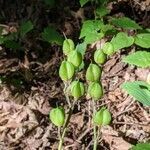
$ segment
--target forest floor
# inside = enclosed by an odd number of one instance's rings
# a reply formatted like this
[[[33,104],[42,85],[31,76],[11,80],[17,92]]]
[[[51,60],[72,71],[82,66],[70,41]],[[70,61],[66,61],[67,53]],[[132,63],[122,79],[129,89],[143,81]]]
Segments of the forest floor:
[[[42,5],[40,1],[38,2],[28,0],[24,1],[16,0],[15,2],[11,0],[0,0],[0,25],[5,25],[7,29],[16,29],[20,21],[27,20],[31,20],[36,24],[36,28],[31,35],[30,33],[22,44],[28,51],[24,53],[14,53],[10,50],[0,45],[0,77],[5,79],[5,81],[0,83],[0,150],[53,150],[57,149],[58,140],[57,133],[57,128],[53,126],[49,119],[49,111],[58,105],[66,106],[65,97],[63,93],[63,83],[58,75],[58,71],[61,61],[63,58],[61,47],[54,44],[50,45],[46,43],[41,42],[39,34],[47,25],[52,23],[56,25],[60,33],[64,32],[66,36],[73,39],[77,42],[79,36],[81,25],[81,19],[86,18],[92,18],[89,13],[85,14],[83,12],[84,8],[80,9],[79,3],[74,1],[64,1],[65,4],[72,13],[67,14],[65,12],[56,12],[47,8],[44,4]],[[120,88],[120,85],[125,81],[132,81],[139,80],[146,81],[148,73],[150,75],[150,69],[144,69],[138,68],[124,64],[121,60],[127,53],[123,50],[110,57],[109,59],[103,68],[102,81],[105,93],[101,101],[97,103],[97,107],[106,106],[112,114],[112,121],[110,125],[102,128],[101,133],[101,137],[99,140],[99,149],[106,150],[128,150],[135,144],[139,142],[150,141],[150,119],[149,108],[142,105],[136,101]],[[92,139],[93,135],[91,120],[88,118],[89,114],[89,107],[90,99],[84,97],[75,107],[64,142],[64,148],[72,150],[91,150],[93,143]],[[148,28],[150,17],[147,9],[149,5],[149,1],[140,2],[140,1],[129,3],[129,1],[124,1],[115,4],[111,11],[112,15],[123,15],[134,18],[138,23]],[[24,68],[26,64],[29,68],[30,72],[28,73]],[[24,76],[30,76],[31,72],[30,80],[24,79]],[[89,49],[89,53],[93,51],[93,49]],[[130,53],[134,48],[128,50]],[[90,8],[86,8],[85,12]]]

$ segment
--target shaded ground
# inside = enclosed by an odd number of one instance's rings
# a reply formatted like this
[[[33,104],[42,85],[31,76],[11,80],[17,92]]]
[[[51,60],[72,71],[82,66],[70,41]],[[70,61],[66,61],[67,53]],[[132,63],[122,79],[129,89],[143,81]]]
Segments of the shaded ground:
[[[6,1],[0,0],[1,19],[1,23],[11,27],[17,27],[20,22],[25,19],[30,19],[37,25],[33,32],[34,33],[28,35],[26,40],[23,42],[23,46],[28,50],[25,52],[15,53],[8,49],[2,47],[0,51],[0,75],[5,77],[5,81],[0,85],[0,150],[6,150],[10,149],[17,150],[34,150],[57,149],[57,145],[58,141],[57,136],[57,129],[49,122],[48,115],[50,109],[58,105],[65,105],[66,104],[63,92],[63,84],[58,75],[58,68],[62,58],[61,48],[55,45],[50,45],[44,42],[41,42],[39,33],[43,30],[42,29],[50,23],[54,23],[60,32],[64,32],[68,37],[73,38],[77,43],[81,22],[84,17],[93,17],[86,9],[84,16],[79,9],[79,4],[75,1],[63,3],[61,5],[71,6],[67,9],[71,9],[68,14],[64,9],[56,8],[60,10],[58,14],[40,2],[31,1],[17,1],[13,4],[11,0]],[[100,145],[99,149],[106,150],[128,150],[131,146],[133,144],[150,140],[150,112],[149,108],[143,106],[136,102],[123,91],[121,90],[120,85],[125,81],[133,81],[137,79],[146,81],[147,76],[150,72],[150,69],[141,69],[128,66],[121,62],[122,57],[126,56],[126,51],[122,51],[109,58],[109,61],[104,65],[102,79],[105,91],[105,95],[101,101],[97,103],[97,107],[106,106],[109,108],[112,114],[113,118],[111,125],[102,129],[102,135],[99,141]],[[82,150],[89,150],[92,146],[92,139],[93,133],[91,125],[91,120],[87,118],[90,114],[89,107],[90,100],[86,97],[81,100],[76,106],[69,127],[65,140],[65,149]],[[149,20],[147,3],[142,2],[141,5],[137,4],[141,2],[131,4],[127,2],[127,3],[114,4],[111,14],[114,15],[119,15],[120,13],[133,18],[145,27],[149,26]],[[32,77],[30,81],[21,74],[25,74],[26,70],[23,66],[27,64],[29,68],[27,75],[31,73]],[[134,51],[134,46],[133,49],[128,51]],[[125,8],[124,4],[128,4]],[[132,11],[132,15],[128,13]],[[16,83],[16,78],[19,82]],[[56,16],[61,16],[56,18]]]

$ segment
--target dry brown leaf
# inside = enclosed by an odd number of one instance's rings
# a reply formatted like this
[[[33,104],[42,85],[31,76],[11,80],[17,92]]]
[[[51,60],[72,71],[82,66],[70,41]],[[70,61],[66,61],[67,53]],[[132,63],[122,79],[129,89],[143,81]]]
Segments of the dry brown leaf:
[[[140,79],[138,80],[147,81],[148,76],[150,73],[150,69],[139,68],[138,67],[135,71],[136,76]]]
[[[77,124],[79,129],[83,127],[84,123],[84,119],[83,121],[84,117],[82,113],[78,113],[78,114],[73,115],[71,118],[70,122],[74,124]]]
[[[132,146],[130,143],[126,142],[123,138],[118,136],[120,134],[116,133],[118,132],[114,130],[110,127],[106,127],[108,128],[103,128],[102,131],[102,139],[103,139],[109,144],[110,150],[129,150]]]

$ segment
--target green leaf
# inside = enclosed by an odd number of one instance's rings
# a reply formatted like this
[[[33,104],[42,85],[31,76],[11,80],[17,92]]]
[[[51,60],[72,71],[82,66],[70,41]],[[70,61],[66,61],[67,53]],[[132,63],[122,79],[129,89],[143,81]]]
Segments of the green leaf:
[[[129,95],[133,96],[136,100],[140,102],[144,105],[146,106],[150,106],[150,92],[149,87],[148,89],[146,85],[145,87],[142,83],[142,86],[139,81],[139,83],[135,81],[136,82],[127,82],[122,84],[121,87],[125,90],[126,90]]]
[[[116,36],[117,37],[112,38],[111,43],[113,44],[114,50],[115,51],[117,51],[123,48],[125,48],[131,46],[134,42],[134,38],[132,36],[128,36],[127,34],[123,32],[119,32]]]
[[[31,21],[27,21],[27,22],[22,23],[20,27],[20,31],[19,29],[20,32],[20,36],[23,37],[29,32],[33,29],[33,25]]]
[[[146,82],[142,81],[134,81],[134,83],[135,83],[141,86],[142,87],[146,87],[149,91],[150,89],[150,84]]]
[[[102,5],[96,9],[96,16],[101,18],[102,17],[103,17],[111,12],[107,9],[107,7]]]
[[[82,54],[83,57],[83,59],[86,51],[87,44],[83,42],[84,43],[78,44],[77,43],[76,49],[74,50],[76,50]],[[80,72],[84,67],[85,65],[83,60],[81,64],[78,69]]]
[[[142,29],[137,23],[129,18],[125,17],[121,17],[123,18],[115,18],[111,20],[111,23],[116,26],[119,27],[126,29],[132,29],[134,30],[138,29]]]
[[[150,150],[150,143],[138,143],[140,144],[136,144],[136,146],[133,146],[131,150]]]
[[[104,37],[104,33],[94,33],[90,35],[85,37],[84,41],[88,44],[92,44],[94,42],[99,40]]]
[[[0,44],[3,44],[5,40],[4,36],[0,35]]]
[[[84,69],[85,64],[83,60],[81,64],[78,68],[78,71],[82,71],[80,70]]]
[[[53,29],[55,28],[48,26],[50,27],[46,27],[42,33],[42,36],[43,40],[44,40],[50,43],[55,43],[59,45],[62,45],[63,44],[63,40],[64,40],[62,36],[55,30],[57,29]]]
[[[112,25],[108,24],[104,25],[102,25],[101,30],[103,33],[106,33],[107,31],[114,30],[114,27]]]
[[[150,48],[150,33],[142,33],[144,34],[140,33],[142,34],[137,34],[135,37],[135,44],[144,48]]]
[[[5,47],[10,48],[16,50],[17,49],[21,49],[21,45],[15,41],[9,40],[8,40],[4,42],[5,46]]]
[[[91,0],[80,0],[80,4],[82,8],[86,3],[90,1]]]
[[[18,39],[18,34],[19,33],[15,32],[13,33],[12,33],[8,35],[0,35],[0,44],[3,44],[7,41],[14,41]]]
[[[87,42],[85,43],[90,44],[101,39],[104,35],[104,33],[100,32],[101,27],[103,26],[103,22],[99,20],[88,20],[83,23],[80,35],[79,39],[80,37],[80,39],[84,37],[84,42]]]
[[[150,52],[142,51],[138,51],[134,53],[129,55],[123,59],[123,62],[130,63],[128,64],[139,66],[137,67],[147,68],[145,67],[150,67]]]
[[[13,32],[15,33],[12,33],[8,35],[5,36],[5,40],[10,40],[14,41],[18,40],[19,34],[18,32]]]
[[[102,21],[98,20],[86,20],[88,21],[84,21],[84,23],[83,23],[80,35],[80,39],[81,38],[90,34],[91,33],[96,33],[100,30],[103,25],[104,25]]]
[[[77,45],[75,50],[76,50],[82,54],[83,57],[86,51],[87,44],[83,42],[84,43],[78,44]]]
[[[150,28],[147,28],[146,31],[149,32],[150,32]]]

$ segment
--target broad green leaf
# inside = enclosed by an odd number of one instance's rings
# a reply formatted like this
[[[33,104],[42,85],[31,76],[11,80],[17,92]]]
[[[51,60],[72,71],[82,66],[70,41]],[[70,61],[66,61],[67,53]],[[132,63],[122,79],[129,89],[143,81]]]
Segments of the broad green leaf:
[[[46,27],[42,33],[42,36],[43,40],[44,40],[50,43],[55,43],[59,45],[62,45],[63,44],[63,40],[64,40],[62,36],[52,27]]]
[[[147,68],[145,67],[150,67],[150,52],[142,51],[138,51],[136,52],[131,54],[127,56],[123,59],[123,62],[130,63],[128,64],[139,66],[137,67]]]
[[[102,25],[101,30],[103,33],[106,33],[107,31],[114,30],[114,27],[112,25],[108,24],[104,25]]]
[[[88,44],[90,44],[96,41],[101,39],[104,35],[104,33],[100,32],[101,27],[103,26],[103,22],[99,20],[88,20],[83,23],[80,35],[79,39],[80,37],[80,39],[84,37],[84,42]]]
[[[87,44],[85,43],[80,43],[82,44],[77,44],[76,49],[76,50],[82,54],[83,57],[86,51]]]
[[[138,143],[140,144],[136,144],[136,146],[134,146],[130,149],[133,150],[150,150],[150,143]]]
[[[88,44],[90,44],[94,43],[94,42],[99,40],[104,37],[104,33],[91,33],[91,35],[85,37],[84,41]]]
[[[150,33],[140,33],[142,34],[137,34],[135,37],[135,44],[144,48],[150,48]]]
[[[90,1],[91,0],[80,0],[80,4],[82,8],[86,3]]]
[[[126,90],[128,94],[134,97],[135,99],[136,100],[140,102],[144,105],[146,106],[150,106],[150,91],[146,86],[142,85],[139,84],[141,83],[135,82],[125,82],[127,83],[123,83],[121,87],[125,90]]]
[[[100,17],[100,18],[105,16],[106,15],[110,13],[110,12],[107,8],[106,6],[101,5],[101,6],[97,8],[95,12],[96,12],[96,17]]]
[[[137,84],[141,87],[146,87],[149,91],[150,89],[150,84],[146,82],[142,81],[135,81],[133,82]]]
[[[117,51],[123,48],[125,48],[131,46],[134,42],[134,38],[132,36],[128,36],[127,34],[123,32],[119,32],[116,36],[117,37],[113,37],[111,41],[112,45],[113,43],[114,51]]]
[[[20,31],[19,29],[20,32],[20,36],[23,37],[29,32],[33,29],[33,25],[31,21],[27,21],[27,22],[22,23],[20,27]]]
[[[15,42],[17,41],[8,40],[4,42],[5,46],[5,47],[10,48],[16,50],[17,49],[21,49],[21,47],[20,43]]]
[[[123,18],[115,18],[111,20],[112,24],[118,27],[120,27],[126,29],[134,29],[134,30],[138,29],[142,29],[137,23],[129,18],[125,17],[121,17]]]
[[[150,32],[150,28],[147,28],[146,31],[149,32]]]
[[[84,23],[83,23],[80,35],[80,38],[84,37],[90,34],[91,33],[96,33],[100,30],[103,25],[104,25],[102,21],[98,20],[86,20],[88,21],[84,21]]]

